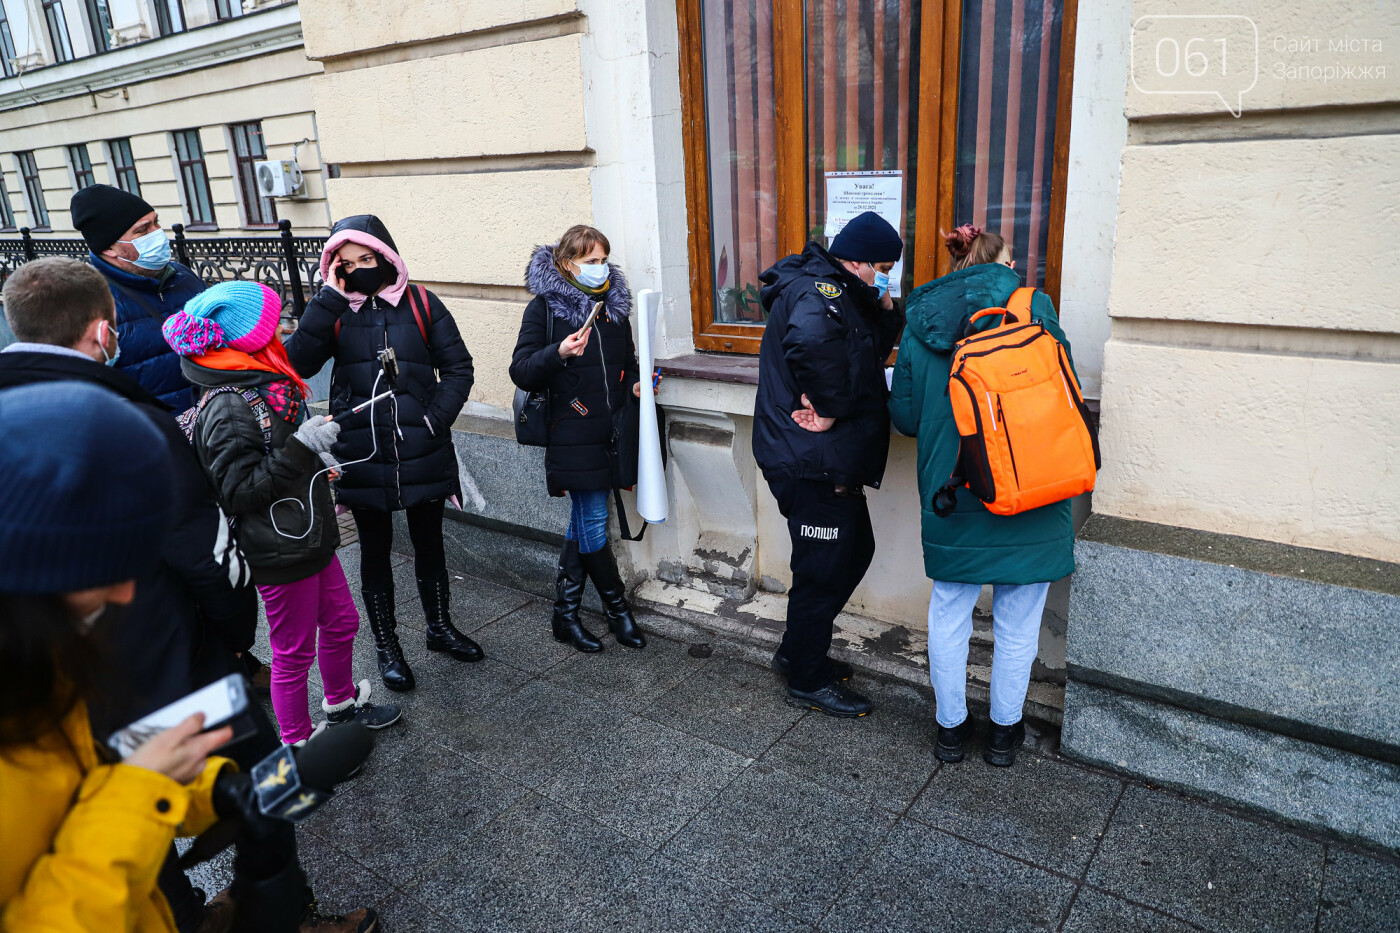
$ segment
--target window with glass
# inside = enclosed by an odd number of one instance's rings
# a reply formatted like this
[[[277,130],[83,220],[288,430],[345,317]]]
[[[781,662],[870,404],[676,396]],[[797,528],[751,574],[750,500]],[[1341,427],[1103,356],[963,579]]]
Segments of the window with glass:
[[[0,73],[7,77],[14,76],[15,72],[14,60],[17,56],[14,43],[13,34],[2,2],[0,2],[0,60]]]
[[[0,170],[0,231],[13,231],[16,227],[15,217],[6,186],[4,172]]]
[[[61,0],[41,0],[42,11],[46,27],[57,63],[71,61],[74,57],[66,20]]]
[[[181,0],[153,0],[152,5],[155,11],[157,31],[161,37],[184,32],[187,28]]]
[[[236,173],[247,226],[275,226],[278,221],[273,199],[261,196],[258,190],[255,163],[266,159],[267,155],[260,122],[233,125],[229,127],[233,144]]]
[[[186,226],[192,228],[213,228],[216,223],[207,169],[198,129],[191,129],[174,133],[177,162],[188,219]]]
[[[108,141],[109,157],[117,187],[132,194],[140,196],[140,184],[129,138],[120,138]]]
[[[84,0],[91,35],[94,49],[98,52],[110,51],[112,47],[111,40],[111,34],[112,24],[108,0]]]
[[[235,0],[215,0],[215,6],[216,18],[221,21],[230,19],[237,15],[241,15],[241,4]]]
[[[897,279],[903,294],[950,269],[938,231],[968,222],[1000,232],[1011,243],[1023,279],[1057,297],[1068,119],[1059,119],[1070,89],[1073,27],[1076,0],[679,0],[688,205],[691,221],[692,302],[697,349],[756,352],[765,317],[759,298],[761,273],[784,255],[799,251],[808,239],[826,244],[854,199],[865,198],[899,229],[907,248]]]
[[[68,155],[74,178],[75,190],[80,190],[96,183],[95,177],[86,144],[79,144],[67,146]]]
[[[33,151],[15,153],[20,176],[29,210],[29,216],[32,228],[48,230],[50,223],[44,193]]]

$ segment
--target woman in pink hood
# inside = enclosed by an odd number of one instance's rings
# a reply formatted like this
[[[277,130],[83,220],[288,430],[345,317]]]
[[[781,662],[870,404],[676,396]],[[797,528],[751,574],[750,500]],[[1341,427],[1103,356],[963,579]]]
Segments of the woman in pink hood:
[[[317,373],[333,359],[329,411],[342,428],[333,454],[345,467],[337,486],[337,501],[351,510],[359,533],[363,601],[376,643],[380,673],[387,688],[410,691],[416,683],[396,635],[394,581],[390,566],[393,511],[404,510],[414,550],[417,584],[427,623],[426,647],[462,661],[480,661],[481,648],[453,625],[449,615],[449,577],[445,563],[442,524],[445,500],[460,495],[459,471],[450,430],[473,386],[473,363],[452,316],[436,296],[420,285],[410,285],[406,266],[384,224],[374,215],[356,215],[336,222],[319,264],[325,284],[310,302],[286,348],[294,365],[305,378]],[[353,408],[391,390],[393,395],[354,413]]]

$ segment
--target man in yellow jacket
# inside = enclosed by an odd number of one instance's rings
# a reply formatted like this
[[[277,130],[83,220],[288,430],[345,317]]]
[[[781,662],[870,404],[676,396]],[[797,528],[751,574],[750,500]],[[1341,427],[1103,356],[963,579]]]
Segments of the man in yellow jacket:
[[[0,772],[0,931],[175,931],[174,919],[155,881],[174,836],[198,834],[215,821],[210,791],[219,772],[232,764],[209,753],[229,739],[229,729],[203,733],[199,715],[154,737],[124,761],[116,762],[92,739],[85,702],[99,673],[97,643],[105,626],[121,624],[120,607],[131,601],[135,579],[150,567],[172,522],[168,450],[154,427],[129,405],[95,387],[73,383],[54,383],[0,391],[0,603]]]

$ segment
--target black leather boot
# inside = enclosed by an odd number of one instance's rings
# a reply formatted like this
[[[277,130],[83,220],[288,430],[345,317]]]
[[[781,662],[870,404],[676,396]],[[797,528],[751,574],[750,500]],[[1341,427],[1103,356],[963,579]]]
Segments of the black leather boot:
[[[959,725],[950,728],[939,725],[937,732],[935,756],[941,761],[955,763],[962,761],[965,753],[964,745],[973,733],[974,723],[969,715]]]
[[[429,650],[446,653],[458,661],[475,662],[483,659],[484,655],[479,645],[452,624],[449,613],[449,578],[445,572],[438,577],[426,580],[419,579],[417,583],[426,619],[426,645]]]
[[[566,540],[560,554],[552,623],[552,635],[557,641],[570,644],[580,652],[591,653],[603,650],[603,645],[580,621],[579,612],[586,582],[586,576],[576,541]]]
[[[1007,767],[1014,764],[1017,749],[1025,742],[1025,726],[1023,720],[1011,726],[1005,726],[992,722],[988,730],[983,757],[988,764],[1001,767]]]
[[[366,612],[376,645],[378,670],[385,685],[388,689],[398,692],[412,690],[416,683],[413,673],[405,659],[396,631],[396,621],[394,611],[394,595],[392,590],[382,591],[362,590]]]
[[[626,598],[625,587],[610,546],[606,545],[601,549],[591,553],[580,553],[580,559],[587,575],[593,582],[604,605],[609,627],[619,645],[636,649],[645,648],[645,640],[642,630],[638,627]]]

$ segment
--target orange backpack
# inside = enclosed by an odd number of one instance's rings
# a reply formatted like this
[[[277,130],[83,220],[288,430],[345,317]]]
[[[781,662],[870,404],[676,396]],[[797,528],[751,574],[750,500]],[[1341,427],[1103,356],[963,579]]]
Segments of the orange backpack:
[[[1064,348],[1030,313],[1034,288],[1018,288],[1004,308],[985,308],[971,316],[963,339],[954,346],[948,390],[961,443],[955,474],[933,497],[933,511],[944,518],[954,511],[955,490],[965,483],[993,514],[1012,515],[1064,500],[1093,489],[1100,460],[1098,445],[1087,424],[1088,412]],[[991,314],[1003,316],[1000,325],[977,333],[972,323]]]

